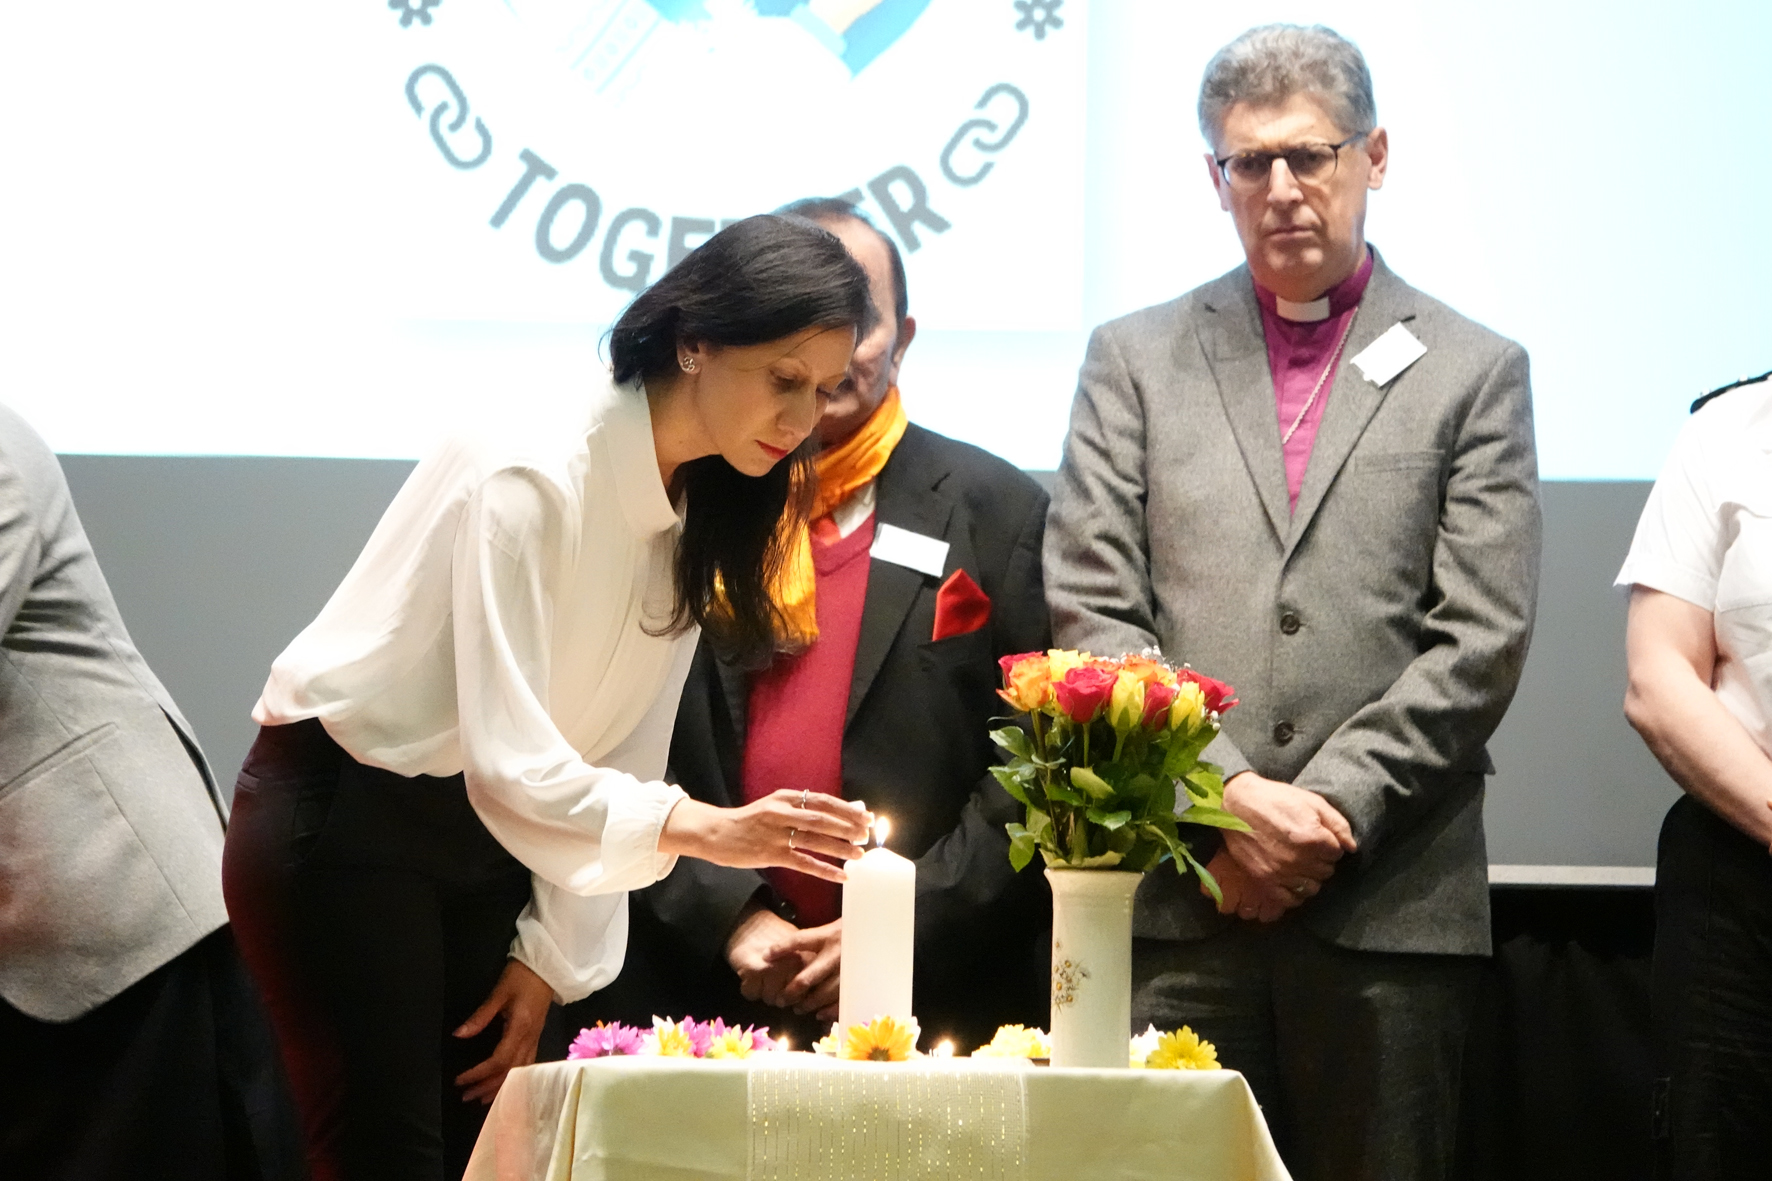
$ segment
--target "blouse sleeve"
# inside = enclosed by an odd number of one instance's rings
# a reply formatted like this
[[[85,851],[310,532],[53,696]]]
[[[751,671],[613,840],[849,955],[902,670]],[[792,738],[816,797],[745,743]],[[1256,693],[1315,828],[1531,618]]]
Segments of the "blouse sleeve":
[[[1721,507],[1711,484],[1711,467],[1717,460],[1707,443],[1709,423],[1700,414],[1688,421],[1645,504],[1626,560],[1614,584],[1621,587],[1637,585],[1667,593],[1709,611],[1715,611],[1717,585],[1727,546]]]
[[[658,853],[658,839],[668,814],[685,793],[676,787],[585,762],[557,729],[547,709],[555,587],[579,540],[561,491],[538,472],[508,468],[489,477],[470,498],[457,534],[453,566],[453,631],[460,740],[468,798],[491,833],[541,880],[570,895],[607,894],[645,887],[670,872],[676,858]],[[540,893],[530,910],[545,916],[548,904]],[[620,612],[625,605],[611,602],[607,609]]]

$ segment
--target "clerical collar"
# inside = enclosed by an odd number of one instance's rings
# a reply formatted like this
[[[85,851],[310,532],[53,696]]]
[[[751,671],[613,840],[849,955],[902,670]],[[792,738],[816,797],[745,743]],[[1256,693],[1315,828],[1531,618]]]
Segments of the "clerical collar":
[[[1275,297],[1277,314],[1286,320],[1301,322],[1316,322],[1328,319],[1331,314],[1329,297],[1327,295],[1306,303],[1295,303],[1278,296]]]
[[[1283,299],[1259,284],[1255,285],[1258,298],[1263,307],[1283,320],[1300,323],[1316,323],[1338,316],[1356,306],[1363,295],[1373,268],[1374,253],[1368,248],[1365,259],[1356,271],[1316,300],[1298,303]]]

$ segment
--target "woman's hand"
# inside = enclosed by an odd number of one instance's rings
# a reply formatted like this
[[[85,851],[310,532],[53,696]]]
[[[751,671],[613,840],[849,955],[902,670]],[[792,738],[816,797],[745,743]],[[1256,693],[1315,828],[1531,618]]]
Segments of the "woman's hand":
[[[873,817],[860,802],[844,801],[826,793],[783,789],[739,808],[720,808],[687,798],[677,802],[667,818],[657,846],[661,853],[692,856],[718,864],[743,868],[786,867],[837,883],[846,879],[843,870],[813,854],[847,861],[861,855]]]
[[[503,1019],[502,1035],[490,1058],[454,1078],[455,1083],[463,1089],[463,1102],[491,1103],[509,1070],[534,1063],[538,1040],[553,994],[553,988],[521,962],[510,959],[488,998],[453,1034],[458,1038],[470,1038],[479,1034],[497,1015]]]

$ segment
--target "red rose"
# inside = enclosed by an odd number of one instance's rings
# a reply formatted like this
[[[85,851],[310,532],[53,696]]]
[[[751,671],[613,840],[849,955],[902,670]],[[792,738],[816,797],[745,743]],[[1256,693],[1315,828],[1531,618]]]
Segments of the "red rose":
[[[1036,651],[1001,657],[999,661],[999,666],[1002,673],[1004,685],[1008,687],[1011,683],[1011,673],[1015,666],[1022,661],[1037,657],[1042,657],[1046,655],[1045,651]]]
[[[1178,678],[1193,682],[1199,686],[1204,696],[1206,709],[1210,712],[1221,714],[1239,703],[1231,686],[1215,679],[1184,668],[1177,673]]]
[[[1088,666],[1083,666],[1069,671],[1065,677],[1054,685],[1055,695],[1060,709],[1075,723],[1087,724],[1098,716],[1110,698],[1117,676],[1115,672]]]
[[[1145,700],[1142,723],[1146,729],[1161,730],[1167,725],[1169,709],[1179,692],[1179,687],[1170,685],[1161,681],[1152,681],[1145,684]]]

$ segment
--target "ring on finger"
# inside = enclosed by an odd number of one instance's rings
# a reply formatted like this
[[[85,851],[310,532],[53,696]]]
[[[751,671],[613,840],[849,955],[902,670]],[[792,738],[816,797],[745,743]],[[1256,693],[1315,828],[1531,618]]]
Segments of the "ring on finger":
[[[807,810],[809,797],[809,789],[803,789],[800,804],[801,810]]]
[[[789,851],[795,850],[795,846],[794,842],[797,832],[797,828],[790,828],[787,842]]]
[[[1302,898],[1307,896],[1308,888],[1308,883],[1300,883],[1291,887],[1292,894]]]

